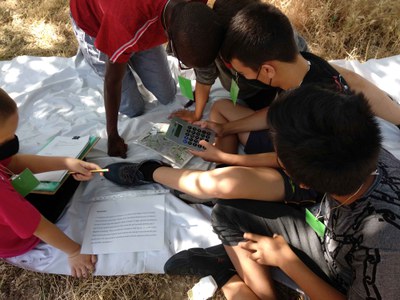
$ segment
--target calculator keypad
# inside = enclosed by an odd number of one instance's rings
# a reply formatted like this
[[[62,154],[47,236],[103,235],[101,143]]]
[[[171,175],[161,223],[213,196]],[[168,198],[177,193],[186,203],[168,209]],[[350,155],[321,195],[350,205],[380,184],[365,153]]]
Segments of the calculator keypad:
[[[211,132],[208,131],[194,126],[189,125],[187,128],[183,137],[183,143],[189,145],[193,147],[197,147],[200,150],[205,150],[205,147],[201,146],[199,143],[200,140],[204,140],[208,142],[210,141]]]
[[[200,127],[187,122],[178,118],[174,117],[171,121],[170,125],[166,133],[166,138],[177,143],[177,144],[185,146],[194,150],[201,151],[205,150],[205,147],[201,146],[199,143],[200,140],[204,140],[210,143],[214,143],[215,133],[211,130],[207,129],[203,129]]]

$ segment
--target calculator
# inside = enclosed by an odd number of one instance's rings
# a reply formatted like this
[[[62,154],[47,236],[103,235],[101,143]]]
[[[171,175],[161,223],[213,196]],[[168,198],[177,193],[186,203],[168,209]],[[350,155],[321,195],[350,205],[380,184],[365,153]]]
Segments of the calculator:
[[[205,148],[199,144],[199,141],[204,140],[210,143],[213,143],[215,138],[215,134],[212,130],[199,127],[201,126],[194,125],[176,117],[175,117],[170,120],[170,125],[166,133],[166,138],[178,144],[189,148],[194,150],[201,151],[205,150]]]

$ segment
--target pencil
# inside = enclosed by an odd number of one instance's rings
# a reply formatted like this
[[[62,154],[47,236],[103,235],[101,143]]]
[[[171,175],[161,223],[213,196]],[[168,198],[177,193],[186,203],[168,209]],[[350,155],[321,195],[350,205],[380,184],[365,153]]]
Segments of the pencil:
[[[90,170],[90,173],[98,173],[105,172],[109,172],[109,169],[107,168],[105,169],[96,169]],[[79,172],[74,172],[70,171],[70,172],[67,173],[69,174],[76,174]]]

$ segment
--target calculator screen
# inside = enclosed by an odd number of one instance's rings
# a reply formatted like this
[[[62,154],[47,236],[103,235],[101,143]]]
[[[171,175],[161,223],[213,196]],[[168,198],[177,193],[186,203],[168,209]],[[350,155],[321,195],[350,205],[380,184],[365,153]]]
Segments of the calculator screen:
[[[180,137],[179,136],[183,127],[182,125],[178,124],[176,124],[176,128],[174,134],[176,137]]]

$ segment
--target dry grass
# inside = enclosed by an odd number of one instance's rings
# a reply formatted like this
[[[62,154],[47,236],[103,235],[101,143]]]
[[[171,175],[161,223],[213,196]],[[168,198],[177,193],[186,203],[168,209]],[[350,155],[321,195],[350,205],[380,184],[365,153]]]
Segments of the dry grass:
[[[357,59],[362,61],[372,58],[380,58],[400,54],[400,0],[356,0],[352,1],[334,0],[272,0],[271,2],[282,8],[308,42],[312,51],[328,59]],[[153,275],[149,274],[113,277],[97,277],[84,280],[79,280],[64,276],[36,273],[14,267],[0,261],[0,299],[106,299],[186,299],[186,292],[198,279],[191,277],[172,277],[164,275]],[[0,60],[8,60],[20,55],[51,56],[72,56],[76,53],[77,45],[69,23],[68,0],[0,0]],[[282,291],[282,298],[293,298],[295,295]],[[224,299],[220,292],[214,299]]]
[[[11,266],[0,260],[0,299],[5,300],[115,300],[133,300],[156,299],[174,300],[187,299],[186,292],[197,282],[199,278],[191,276],[175,276],[148,274],[117,276],[98,276],[85,279],[76,279],[68,276],[49,274],[37,273]],[[288,289],[284,286],[278,285],[277,290],[280,299],[300,299],[297,293]],[[221,300],[226,299],[219,290],[213,297],[214,300]]]
[[[1,0],[0,3],[0,34],[0,60],[7,60],[20,55],[49,56],[72,56],[76,53],[77,45],[75,37],[72,31],[69,19],[69,13],[68,0]]]
[[[7,265],[3,261],[0,265],[1,280],[0,283],[0,299],[19,300],[37,300],[41,299],[62,300],[70,299],[89,300],[100,299],[104,300],[115,299],[121,300],[126,299],[186,299],[186,292],[198,279],[194,277],[188,277],[146,274],[108,277],[98,276],[80,280],[67,276],[48,274],[43,274],[32,272]],[[220,293],[215,299],[224,299]]]
[[[345,58],[363,61],[373,58],[380,58],[400,54],[400,1],[394,0],[380,0],[376,1],[362,0],[345,1],[341,0],[308,0],[304,1],[298,0],[273,0],[269,1],[280,7],[288,15],[295,26],[308,42],[313,52],[327,59],[341,59]]]
[[[343,58],[356,59],[363,61],[372,58],[379,58],[400,54],[400,0],[356,0],[352,1],[334,0],[271,0],[270,2],[281,8],[291,19],[294,24],[309,43],[312,51],[328,59],[339,59]],[[75,54],[77,45],[69,21],[68,1],[64,0],[1,0],[0,5],[0,19],[4,22],[0,23],[0,60],[7,60],[20,55],[55,56],[71,56]]]

